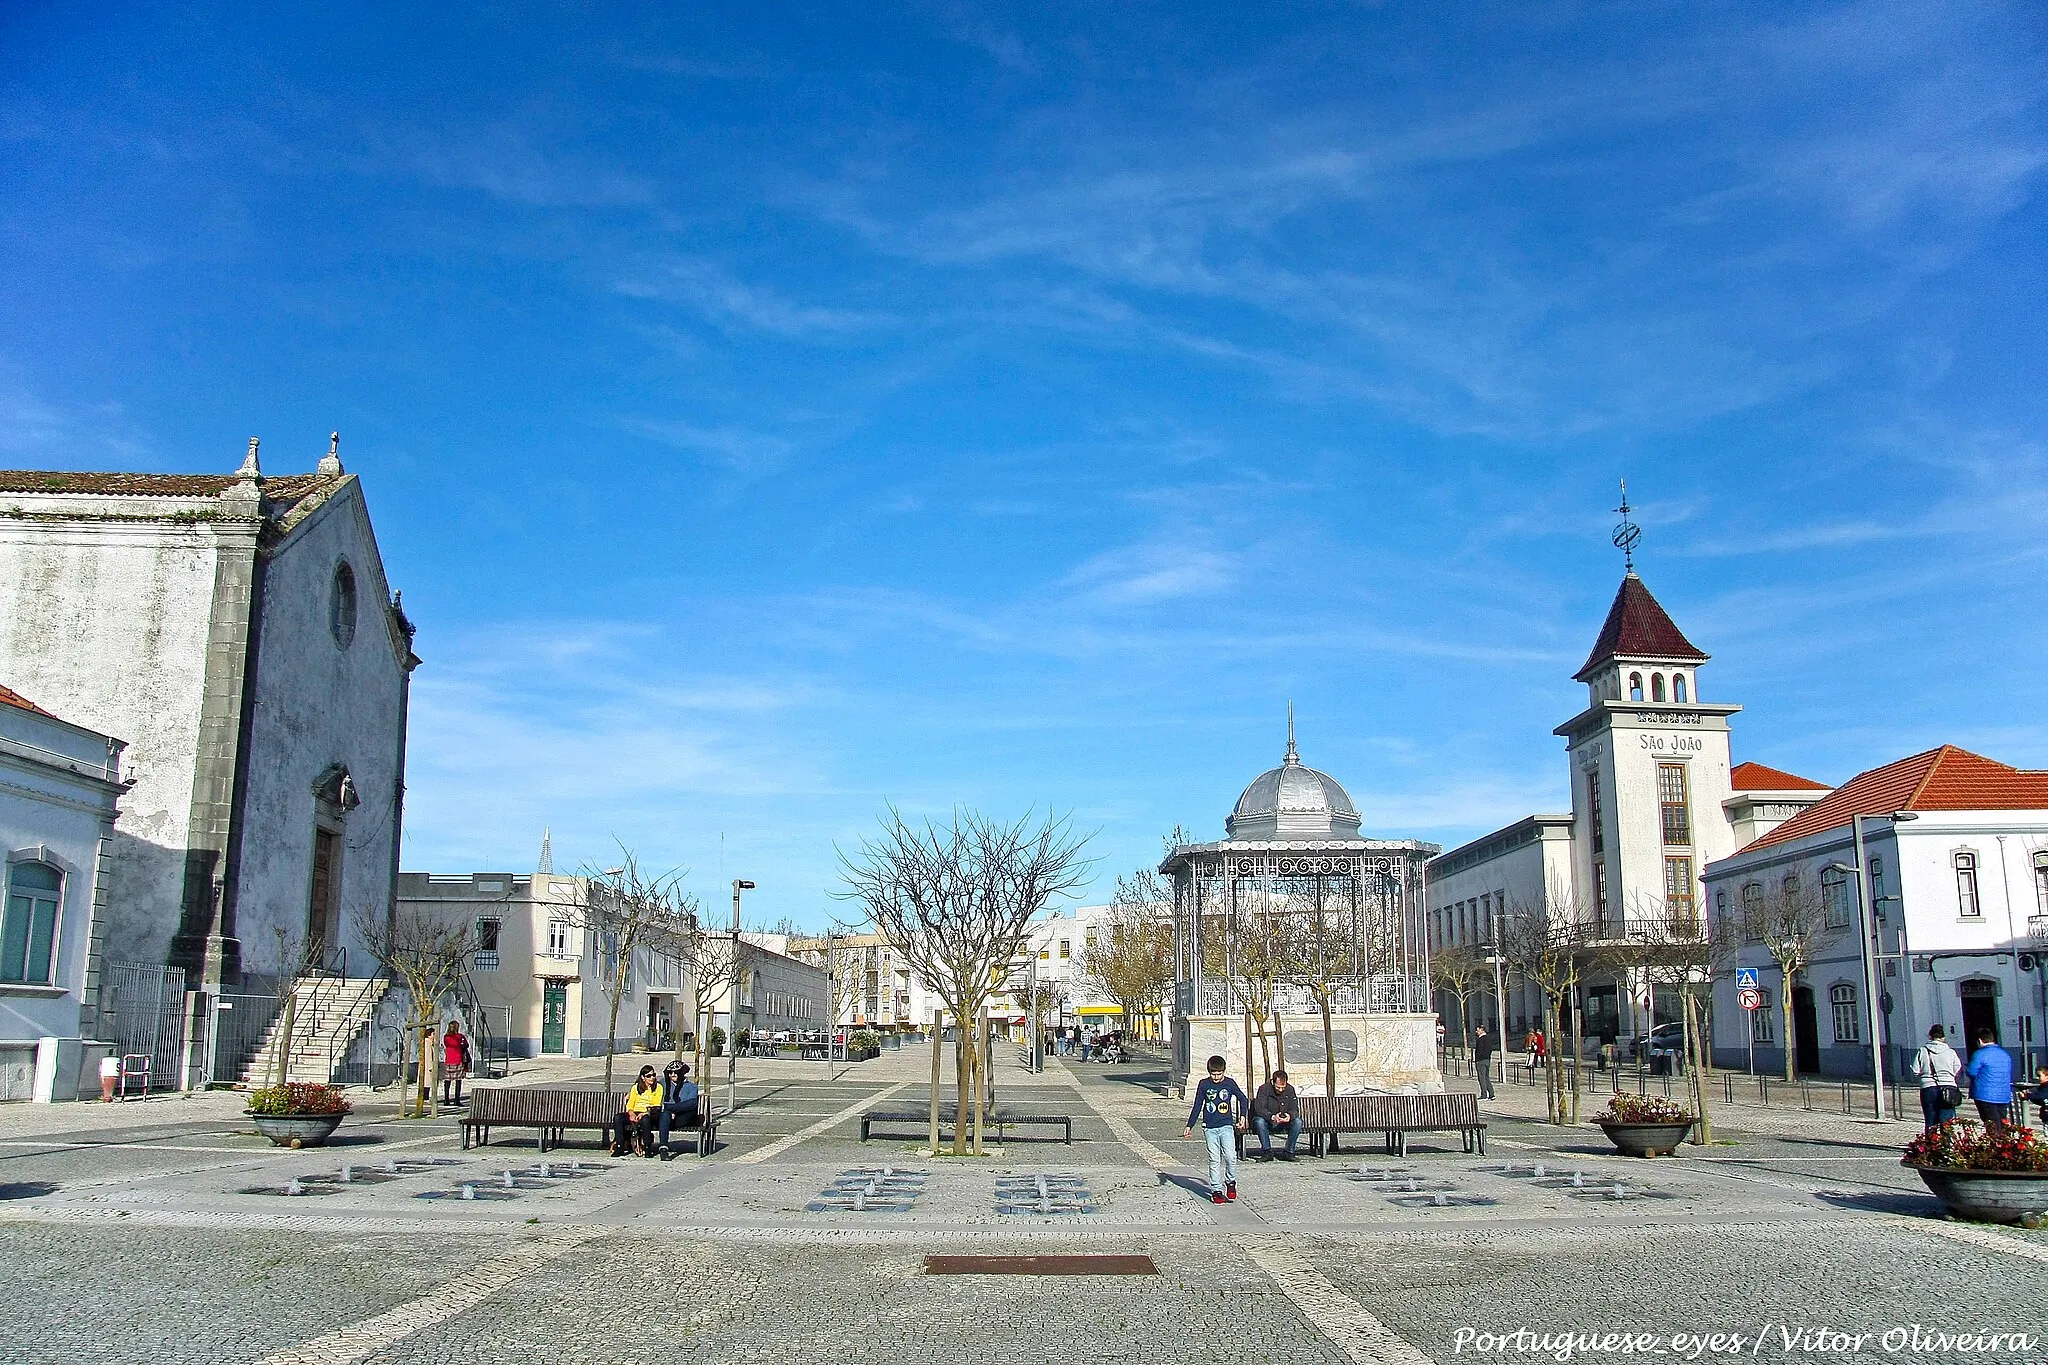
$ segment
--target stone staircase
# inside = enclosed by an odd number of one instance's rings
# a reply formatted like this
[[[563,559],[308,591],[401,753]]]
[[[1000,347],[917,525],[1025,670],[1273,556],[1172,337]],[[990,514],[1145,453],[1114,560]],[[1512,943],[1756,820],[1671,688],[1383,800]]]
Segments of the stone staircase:
[[[390,983],[380,978],[365,979],[315,975],[301,978],[294,987],[296,1004],[287,1074],[288,1081],[326,1083],[331,1082],[330,1064],[342,1062],[372,1018]],[[263,1040],[242,1073],[243,1086],[254,1089],[274,1083],[278,1048],[283,1040],[285,1013],[280,1011],[266,1032]]]

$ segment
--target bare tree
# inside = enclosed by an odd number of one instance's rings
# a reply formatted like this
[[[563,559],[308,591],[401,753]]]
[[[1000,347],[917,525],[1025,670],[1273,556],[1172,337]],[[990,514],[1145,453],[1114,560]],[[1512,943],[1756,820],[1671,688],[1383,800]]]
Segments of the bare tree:
[[[1152,1015],[1173,983],[1170,883],[1164,889],[1165,901],[1157,900],[1163,879],[1142,870],[1135,876],[1120,879],[1107,914],[1097,920],[1092,939],[1084,944],[1080,965],[1083,978],[1121,1008],[1127,1029],[1138,1030],[1140,1021]]]
[[[296,1024],[299,982],[311,967],[314,954],[304,933],[284,925],[273,925],[271,931],[274,939],[272,991],[277,1001],[276,1022],[271,1033],[273,1048],[272,1084],[282,1086],[290,1081],[290,1058]]]
[[[1227,912],[1221,916],[1222,935],[1208,937],[1203,946],[1205,975],[1224,982],[1244,1018],[1246,1063],[1248,1071],[1253,1065],[1254,1038],[1258,1051],[1260,1076],[1272,1071],[1275,1058],[1267,1040],[1271,1037],[1284,1064],[1284,1027],[1277,1004],[1280,985],[1292,976],[1297,952],[1289,940],[1290,925],[1284,912],[1264,892],[1252,892],[1234,899]]]
[[[601,871],[587,868],[584,873],[584,895],[579,911],[582,927],[593,936],[600,967],[598,985],[608,1004],[607,1042],[602,1083],[608,1092],[612,1086],[619,1014],[624,1000],[631,994],[634,961],[643,953],[660,953],[681,964],[688,956],[687,942],[694,938],[699,908],[695,898],[681,888],[687,869],[679,868],[657,876],[645,875],[638,866],[635,853],[621,845],[621,866]]]
[[[1510,901],[1500,920],[1501,954],[1524,978],[1537,986],[1542,999],[1542,1027],[1546,1038],[1558,1040],[1560,1011],[1574,998],[1584,960],[1577,905],[1561,885],[1552,884],[1541,899],[1531,902]],[[1549,1121],[1560,1125],[1576,1122],[1579,1096],[1576,1057],[1569,1077],[1558,1050],[1554,1048],[1544,1074]]]
[[[1468,944],[1441,948],[1431,956],[1430,966],[1432,983],[1458,1002],[1462,1042],[1468,1055],[1472,1046],[1470,1004],[1476,982],[1491,985],[1490,968],[1484,955]]]
[[[974,1150],[980,1154],[984,1058],[978,1043],[979,1017],[994,992],[998,971],[1009,963],[1028,936],[1031,920],[1052,900],[1081,886],[1091,865],[1081,856],[1088,839],[1074,835],[1070,819],[1050,814],[1038,821],[1029,813],[1008,825],[959,809],[943,827],[929,820],[913,825],[891,806],[881,820],[882,832],[839,858],[847,888],[840,896],[859,904],[906,964],[931,985],[957,1023],[955,1155],[965,1154],[969,1109],[975,1111]],[[930,1098],[933,1132],[937,1129],[939,1102],[936,1084]]]
[[[1793,991],[1797,977],[1838,934],[1827,925],[1825,906],[1817,888],[1806,886],[1796,871],[1787,873],[1772,887],[1754,881],[1743,887],[1734,919],[1742,942],[1761,944],[1781,972],[1780,1007],[1783,1026],[1785,1079],[1791,1081],[1797,1079],[1793,1024]]]
[[[720,983],[723,988],[737,990],[738,941],[731,933],[706,930],[700,923],[676,945],[689,980],[692,1000],[691,1027],[685,1032],[679,1031],[676,1044],[676,1059],[683,1060],[687,1037],[693,1044],[693,1073],[703,1079],[712,1025],[712,994],[705,988],[711,983]],[[707,1113],[710,1106],[710,1087],[703,1088]]]
[[[473,948],[472,926],[466,918],[453,917],[438,907],[403,902],[387,915],[383,907],[360,906],[353,917],[357,932],[379,964],[406,989],[411,1007],[407,1038],[418,1047],[417,1087],[400,1116],[439,1115],[432,1071],[432,1052],[442,999],[456,988],[467,972]]]

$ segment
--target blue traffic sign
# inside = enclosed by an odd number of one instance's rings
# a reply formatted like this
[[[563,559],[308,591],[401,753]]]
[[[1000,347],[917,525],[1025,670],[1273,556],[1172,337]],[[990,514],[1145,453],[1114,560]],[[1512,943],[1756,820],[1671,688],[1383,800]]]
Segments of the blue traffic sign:
[[[1738,988],[1757,988],[1759,984],[1759,968],[1737,968],[1736,981]]]

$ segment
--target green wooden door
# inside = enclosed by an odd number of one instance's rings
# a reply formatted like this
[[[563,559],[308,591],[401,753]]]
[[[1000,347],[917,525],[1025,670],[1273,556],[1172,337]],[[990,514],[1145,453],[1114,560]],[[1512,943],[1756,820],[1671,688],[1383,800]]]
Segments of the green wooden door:
[[[566,982],[547,981],[544,990],[542,1041],[542,1054],[563,1054],[565,1046],[566,1012]]]

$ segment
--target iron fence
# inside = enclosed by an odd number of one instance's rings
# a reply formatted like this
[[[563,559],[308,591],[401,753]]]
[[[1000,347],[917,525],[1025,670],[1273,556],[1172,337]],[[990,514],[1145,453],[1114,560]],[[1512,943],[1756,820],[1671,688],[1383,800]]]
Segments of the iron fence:
[[[220,993],[200,1021],[210,1031],[205,1043],[203,1080],[209,1084],[236,1084],[245,1080],[245,1072],[261,1048],[281,1010],[281,1001],[275,992],[257,993]],[[253,1085],[270,1084],[270,1076],[248,1077]]]
[[[110,1034],[118,1056],[144,1058],[143,1084],[148,1091],[182,1089],[186,1059],[185,980],[181,967],[108,964],[103,975],[103,1028]],[[104,1021],[111,1015],[111,1027]]]

